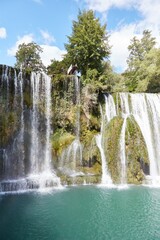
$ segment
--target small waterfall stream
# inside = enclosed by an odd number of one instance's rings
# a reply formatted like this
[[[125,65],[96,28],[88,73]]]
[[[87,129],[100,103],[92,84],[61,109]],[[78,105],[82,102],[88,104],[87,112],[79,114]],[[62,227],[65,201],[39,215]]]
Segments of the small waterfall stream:
[[[80,103],[81,105],[80,98],[80,78],[75,75],[72,80],[74,81],[75,98],[76,100],[75,102],[76,106],[76,110],[75,129],[75,139],[63,152],[61,158],[60,170],[71,177],[73,177],[73,183],[74,181],[74,177],[84,175],[84,173],[80,171],[77,170],[77,167],[82,165],[82,152],[83,148],[81,143],[80,140]],[[66,163],[71,166],[68,167],[70,168],[64,168],[65,163]]]
[[[80,81],[79,77],[75,76],[75,85],[76,101],[77,110],[76,113],[76,123],[75,125],[76,129],[75,127],[76,131],[75,129],[76,134],[76,138],[72,144],[71,145],[73,148],[73,153],[75,165],[75,170],[76,168],[76,163],[79,158],[79,163],[81,166],[82,162],[82,146],[80,140]]]
[[[125,144],[125,134],[126,126],[127,116],[124,117],[124,121],[123,123],[121,132],[120,137],[120,152],[121,168],[121,185],[125,185],[127,183],[126,174],[126,159]]]
[[[120,93],[119,96],[120,98],[121,112],[122,110],[121,114],[124,119],[121,131],[120,138],[120,152],[121,170],[121,185],[126,185],[127,183],[127,169],[126,156],[126,152],[125,135],[126,129],[127,119],[130,114],[128,98],[128,93]]]
[[[108,124],[113,117],[116,116],[116,109],[114,101],[112,96],[110,95],[106,96],[104,96],[105,98],[105,114],[104,116],[102,108],[100,105],[101,119],[102,117],[101,124],[101,132],[96,137],[96,142],[99,149],[101,155],[102,167],[102,175],[101,184],[104,185],[110,185],[112,184],[112,180],[109,173],[107,165],[107,160],[104,151],[104,144],[105,144],[104,140],[104,136],[103,136],[105,129],[105,123],[107,123]]]
[[[101,119],[102,117],[101,124],[101,130],[100,135],[99,133],[96,137],[96,142],[100,152],[102,164],[102,173],[101,184],[104,185],[110,185],[112,184],[112,180],[109,174],[107,166],[106,157],[104,151],[104,142],[103,135],[104,131],[105,119],[103,113],[102,108],[100,105],[101,115]]]
[[[105,94],[104,98],[105,96],[105,114],[107,122],[108,123],[117,115],[116,110],[116,108],[113,97],[110,95],[106,96]]]
[[[19,79],[20,89],[20,96],[21,100],[20,104],[21,108],[20,125],[20,131],[19,136],[17,140],[18,140],[18,145],[22,147],[19,149],[20,153],[18,157],[18,170],[19,174],[17,175],[21,176],[20,175],[24,177],[25,173],[24,172],[24,105],[23,88],[23,82],[22,71],[20,71],[18,78]],[[17,84],[17,79],[15,76],[14,83],[15,81],[15,87]],[[17,94],[17,89],[15,88],[16,89],[15,94]]]

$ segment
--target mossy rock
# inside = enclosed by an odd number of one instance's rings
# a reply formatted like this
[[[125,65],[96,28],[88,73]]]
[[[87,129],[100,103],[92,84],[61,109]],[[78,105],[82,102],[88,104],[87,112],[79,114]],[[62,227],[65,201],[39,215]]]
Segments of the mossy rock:
[[[32,101],[31,97],[28,92],[25,91],[23,95],[24,101],[24,105],[25,105],[29,108],[33,107],[32,106]]]
[[[122,129],[123,120],[122,118],[117,116],[118,117],[114,117],[107,126],[107,127],[104,134],[104,148],[105,154],[107,161],[108,169],[111,175],[111,177],[113,181],[113,183],[120,183],[120,171],[121,167],[120,162],[120,157],[119,153],[120,149],[120,143],[119,145],[121,129]]]
[[[9,139],[11,139],[14,133],[17,129],[17,123],[18,125],[17,117],[16,113],[12,112],[7,112],[5,115],[1,115],[0,118],[0,137],[1,135],[0,142],[0,146],[4,146],[5,145],[8,143]]]
[[[147,149],[143,136],[138,125],[134,119],[134,117],[132,117],[127,119],[126,132],[126,136],[125,134],[126,140],[126,149],[127,169],[127,177],[128,183],[131,183],[138,184],[142,183],[145,178],[145,174],[149,175],[149,161]]]
[[[57,130],[51,138],[52,150],[52,151],[54,155],[59,157],[62,153],[62,151],[66,148],[72,143],[75,138],[76,137],[67,132],[64,132],[63,129],[59,129],[61,130]]]

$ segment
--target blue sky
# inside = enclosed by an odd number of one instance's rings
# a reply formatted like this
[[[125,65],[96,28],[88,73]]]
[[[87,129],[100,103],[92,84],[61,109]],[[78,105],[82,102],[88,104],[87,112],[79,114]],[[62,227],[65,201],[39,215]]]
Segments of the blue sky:
[[[127,48],[133,36],[141,37],[144,29],[148,29],[152,30],[153,34],[157,39],[158,44],[159,43],[160,27],[160,13],[159,15],[160,4],[160,0],[0,0],[0,64],[5,64],[13,66],[16,60],[14,56],[17,50],[19,44],[23,42],[27,43],[33,41],[40,45],[43,49],[42,59],[45,65],[49,64],[51,59],[61,60],[65,50],[64,44],[67,43],[67,35],[70,35],[72,31],[72,21],[76,19],[79,9],[94,9],[96,16],[100,18],[102,24],[107,22],[107,30],[110,36],[110,45],[112,45],[111,63],[115,68],[115,70],[122,71],[126,68],[126,61],[128,54]]]

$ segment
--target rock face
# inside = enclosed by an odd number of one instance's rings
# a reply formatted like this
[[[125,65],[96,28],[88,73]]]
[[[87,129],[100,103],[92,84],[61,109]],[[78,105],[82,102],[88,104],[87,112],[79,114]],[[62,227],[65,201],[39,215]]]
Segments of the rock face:
[[[90,84],[82,86],[80,79],[75,76],[71,75],[69,76],[61,76],[58,80],[52,79],[51,103],[50,108],[51,116],[50,120],[51,124],[50,144],[52,157],[51,155],[52,162],[50,166],[61,180],[61,184],[71,184],[100,183],[102,175],[102,166],[101,153],[97,145],[96,136],[103,131],[103,136],[101,142],[102,149],[105,155],[107,168],[114,184],[120,184],[125,168],[125,179],[126,183],[141,184],[145,179],[145,175],[150,175],[150,165],[146,142],[142,133],[141,129],[132,113],[129,98],[120,94],[110,96],[110,102],[107,93],[102,93]],[[31,139],[32,131],[29,123],[33,116],[32,114],[34,101],[32,95],[31,80],[30,76],[23,76],[23,88],[18,82],[20,80],[15,69],[0,65],[0,162],[0,181],[22,177],[26,177],[30,170],[30,152],[29,147],[31,143]],[[37,105],[38,122],[37,135],[39,138],[39,147],[45,145],[45,129],[46,121],[44,113],[46,108],[41,97]],[[121,146],[122,136],[121,134],[124,118],[127,113],[126,124],[123,139],[123,150]],[[8,159],[8,163],[6,163],[6,152],[11,151]],[[6,172],[6,164],[8,169],[14,166],[15,170]],[[124,154],[125,159],[122,159],[121,153],[122,149]],[[22,157],[24,162],[23,166],[21,165]],[[20,139],[22,135],[22,129],[24,139]],[[22,166],[17,169],[17,165]],[[40,164],[43,165],[43,159]],[[103,122],[103,130],[102,129],[102,120]],[[19,148],[16,147],[19,143]]]

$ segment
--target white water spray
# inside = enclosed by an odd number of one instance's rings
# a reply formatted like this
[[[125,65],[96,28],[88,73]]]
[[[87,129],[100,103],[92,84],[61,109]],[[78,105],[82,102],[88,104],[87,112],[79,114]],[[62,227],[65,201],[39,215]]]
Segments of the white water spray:
[[[51,166],[51,146],[50,142],[51,128],[51,79],[45,74],[38,74],[32,73],[31,78],[32,93],[33,99],[33,103],[31,131],[31,146],[30,157],[31,169],[31,173],[29,177],[35,182],[37,182],[41,189],[47,186],[51,186],[55,184],[60,186],[60,179],[56,175],[54,171]],[[43,147],[41,140],[42,136],[40,132],[39,133],[41,115],[40,106],[43,100],[44,104],[45,112],[44,110],[45,126],[45,144]]]
[[[102,117],[101,124],[101,132],[96,137],[96,142],[99,149],[101,155],[102,169],[102,173],[101,184],[104,185],[110,185],[112,184],[112,180],[108,171],[107,162],[106,157],[104,151],[104,139],[103,135],[105,128],[105,115],[103,113],[102,108],[100,105],[101,119]],[[106,100],[106,114],[108,121],[111,120],[111,119],[114,114],[111,114],[113,113],[109,111],[110,107],[110,103],[113,103],[111,99],[111,102],[109,99],[105,98]]]

